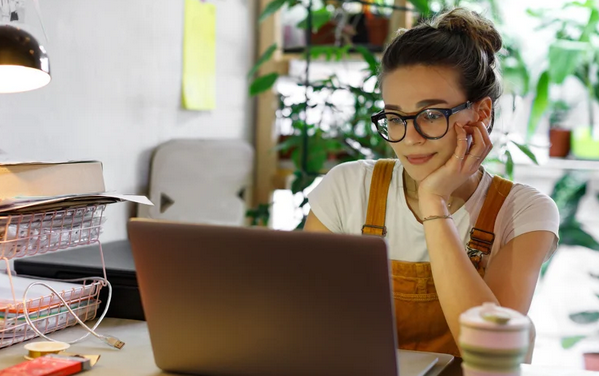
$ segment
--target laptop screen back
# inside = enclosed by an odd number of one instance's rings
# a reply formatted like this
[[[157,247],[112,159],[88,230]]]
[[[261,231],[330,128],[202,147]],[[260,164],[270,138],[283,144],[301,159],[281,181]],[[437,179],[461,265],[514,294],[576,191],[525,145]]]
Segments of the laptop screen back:
[[[279,231],[260,229],[171,223],[149,220],[134,219],[129,222],[128,229],[143,304],[157,366],[167,371],[212,375],[292,375],[397,376],[397,367],[395,328],[386,243],[378,237]]]

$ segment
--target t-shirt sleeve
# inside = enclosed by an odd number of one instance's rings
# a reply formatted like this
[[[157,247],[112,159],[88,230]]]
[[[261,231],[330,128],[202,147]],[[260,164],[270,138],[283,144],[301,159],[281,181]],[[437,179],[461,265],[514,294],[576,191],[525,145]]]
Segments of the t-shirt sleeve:
[[[560,222],[558,208],[554,201],[548,196],[529,186],[519,184],[514,186],[502,209],[506,212],[502,215],[504,228],[503,235],[502,244],[506,244],[514,238],[523,234],[535,231],[547,231],[553,233],[555,237],[554,241],[545,258],[546,261],[551,257],[557,248],[559,237],[559,226]]]
[[[356,162],[348,162],[336,166],[325,175],[322,180],[308,195],[309,204],[312,212],[330,231],[337,233],[343,233],[347,232],[345,224],[348,214],[347,212],[348,208],[347,203],[351,202],[351,189],[356,190],[358,189],[359,170],[361,166]]]

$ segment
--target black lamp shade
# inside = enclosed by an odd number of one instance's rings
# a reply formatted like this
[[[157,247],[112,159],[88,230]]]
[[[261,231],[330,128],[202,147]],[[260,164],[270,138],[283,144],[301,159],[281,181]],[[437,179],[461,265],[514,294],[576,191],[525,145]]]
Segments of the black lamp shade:
[[[27,91],[40,88],[48,84],[51,79],[49,61],[46,51],[31,34],[19,28],[8,25],[0,25],[0,93],[10,93]]]

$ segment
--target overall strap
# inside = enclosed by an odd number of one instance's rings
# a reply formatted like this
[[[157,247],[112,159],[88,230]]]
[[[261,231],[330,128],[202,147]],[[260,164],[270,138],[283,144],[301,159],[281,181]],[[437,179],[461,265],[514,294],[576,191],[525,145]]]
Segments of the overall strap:
[[[388,189],[391,181],[396,160],[392,159],[381,159],[376,162],[371,181],[366,221],[362,228],[362,234],[369,235],[385,236],[387,232],[385,224]]]
[[[494,228],[497,215],[510,191],[514,183],[499,176],[495,176],[488,190],[486,199],[485,200],[475,226],[470,233],[470,240],[467,246],[468,254],[471,260],[481,275],[484,273],[484,269],[479,266],[483,256],[490,254],[495,239]]]

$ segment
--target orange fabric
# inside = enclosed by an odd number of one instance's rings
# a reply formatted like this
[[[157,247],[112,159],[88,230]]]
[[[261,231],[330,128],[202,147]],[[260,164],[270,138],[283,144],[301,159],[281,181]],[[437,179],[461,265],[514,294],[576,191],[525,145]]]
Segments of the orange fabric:
[[[417,263],[392,260],[391,270],[392,274],[396,325],[398,344],[399,349],[446,353],[461,357],[460,352],[446,321],[437,295],[430,264],[426,262]]]
[[[460,356],[459,348],[454,340],[444,316],[436,291],[430,263],[426,262],[408,262],[392,260],[391,267],[393,286],[398,343],[400,349],[437,352]],[[373,173],[370,191],[366,224],[362,230],[362,234],[386,236],[385,218],[388,189],[391,179],[395,160],[378,160]],[[496,215],[513,184],[503,179],[494,178],[493,183],[490,189],[478,219],[476,228],[492,233]],[[479,257],[477,247],[469,250],[469,255],[480,275],[484,277],[484,269],[481,265]],[[479,241],[475,244],[472,240],[468,243],[478,247]],[[476,230],[475,235],[487,233]],[[476,255],[471,256],[471,251],[475,251]]]
[[[395,160],[387,159],[380,159],[375,165],[372,178],[371,183],[366,222],[362,229],[362,234],[384,236],[386,235],[385,219],[386,215],[386,199],[388,190],[391,180],[395,164]],[[384,197],[379,198],[382,193],[384,193]]]
[[[471,231],[470,236],[470,240],[467,246],[468,255],[482,277],[485,268],[482,264],[483,257],[490,254],[495,236],[493,232],[497,214],[503,204],[513,185],[511,181],[495,176],[489,189],[486,198],[475,226]],[[486,215],[481,214],[486,213]]]

